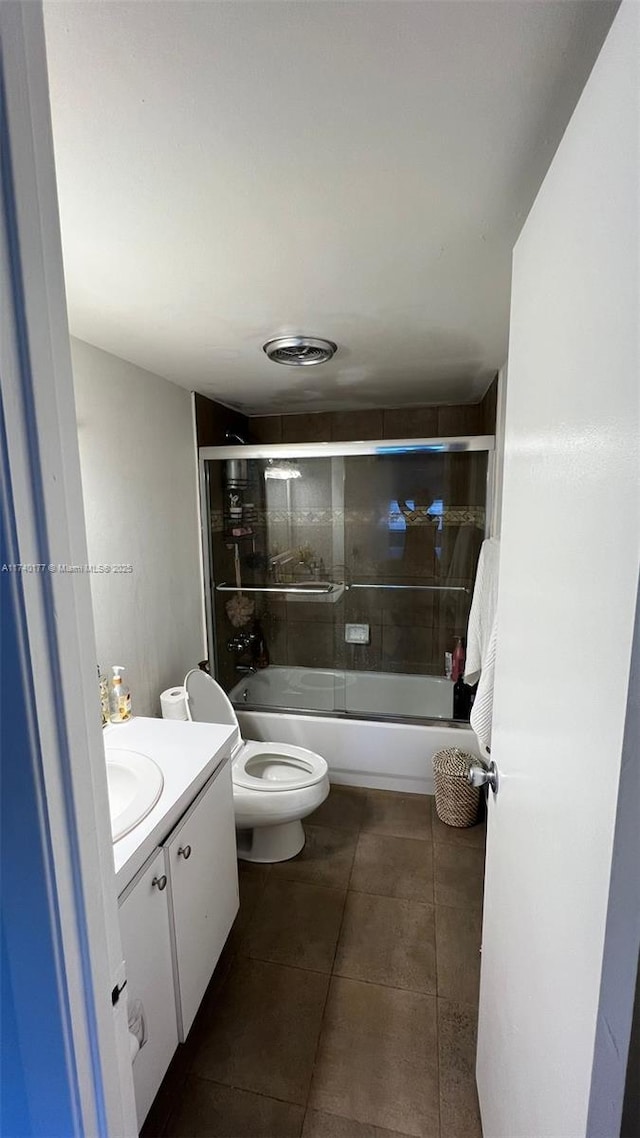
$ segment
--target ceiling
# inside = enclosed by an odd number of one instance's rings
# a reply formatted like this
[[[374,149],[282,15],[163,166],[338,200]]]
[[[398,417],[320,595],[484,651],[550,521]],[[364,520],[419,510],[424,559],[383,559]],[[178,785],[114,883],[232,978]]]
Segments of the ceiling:
[[[616,4],[589,0],[417,0],[225,0],[126,0],[56,0],[45,5],[53,123],[70,322],[73,334],[175,382],[253,413],[477,401],[506,357],[511,250],[615,13]],[[329,364],[299,369],[271,363],[260,348],[268,338],[295,332],[337,341],[339,351]]]

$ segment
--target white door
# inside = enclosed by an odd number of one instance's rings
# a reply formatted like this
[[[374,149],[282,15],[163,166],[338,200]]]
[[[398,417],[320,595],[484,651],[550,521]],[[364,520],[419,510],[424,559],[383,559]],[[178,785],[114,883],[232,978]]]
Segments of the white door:
[[[164,853],[159,849],[152,860],[140,872],[124,896],[119,909],[119,917],[127,979],[126,993],[129,1012],[140,1009],[144,1028],[142,1045],[132,1062],[138,1123],[142,1125],[178,1044],[178,1040],[171,945],[167,879],[164,869]]]
[[[239,908],[237,857],[230,762],[226,762],[202,791],[184,819],[172,833],[165,847],[166,871],[169,878],[172,905],[179,1039],[185,1040]]]
[[[640,6],[626,2],[621,7],[515,249],[506,416],[503,515],[492,755],[502,776],[498,795],[489,806],[477,1073],[484,1138],[578,1138],[600,1132],[589,1121],[594,1058],[599,1000],[638,573],[639,527],[638,459],[639,169],[638,163]],[[628,1040],[619,1023],[609,1019],[610,1048],[623,1068]],[[610,1086],[613,1138],[619,1094]]]
[[[117,993],[125,978],[117,914],[105,762],[96,691],[95,641],[88,574],[57,572],[59,566],[88,563],[50,120],[42,4],[0,3],[0,40],[2,176],[0,188],[0,401],[2,405],[0,503],[6,545],[2,560],[30,570],[2,576],[4,677],[10,677],[6,735],[19,724],[13,747],[3,748],[4,760],[20,767],[18,782],[3,778],[3,804],[20,833],[10,847],[18,872],[3,876],[3,975],[15,1003],[13,1019],[1,1042],[15,1062],[12,1093],[4,1098],[13,1132],[132,1136],[136,1130],[126,1011]],[[3,820],[3,840],[11,843],[10,830]]]

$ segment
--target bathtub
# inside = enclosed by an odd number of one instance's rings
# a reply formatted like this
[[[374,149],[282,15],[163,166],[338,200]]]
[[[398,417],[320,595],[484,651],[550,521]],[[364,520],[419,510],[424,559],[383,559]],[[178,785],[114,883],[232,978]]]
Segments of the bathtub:
[[[317,752],[327,760],[332,782],[414,793],[434,794],[431,758],[440,748],[456,746],[477,756],[476,738],[468,725],[448,722],[452,713],[452,682],[440,677],[271,666],[243,679],[230,692],[244,738],[263,741],[295,743]]]

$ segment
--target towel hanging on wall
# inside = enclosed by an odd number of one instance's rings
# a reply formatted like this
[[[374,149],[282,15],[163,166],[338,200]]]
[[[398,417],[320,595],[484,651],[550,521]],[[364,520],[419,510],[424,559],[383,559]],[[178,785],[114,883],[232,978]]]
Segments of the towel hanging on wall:
[[[470,721],[478,739],[482,753],[486,755],[490,747],[497,629],[496,623],[499,557],[499,542],[495,539],[486,539],[481,547],[468,626],[465,683],[472,685],[479,682]]]

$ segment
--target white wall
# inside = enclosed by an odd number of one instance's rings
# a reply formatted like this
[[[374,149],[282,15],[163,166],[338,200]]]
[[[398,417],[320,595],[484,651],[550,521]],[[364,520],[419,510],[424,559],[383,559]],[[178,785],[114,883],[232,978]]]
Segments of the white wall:
[[[620,852],[629,909],[636,929],[623,944],[617,973],[626,1000],[605,1000],[601,990],[640,554],[639,413],[640,156],[640,7],[634,1],[622,4],[514,251],[492,755],[501,771],[500,793],[489,811],[481,984],[478,1075],[485,1138],[584,1138],[584,1135],[617,1135],[637,956],[637,843]],[[618,1067],[619,1088],[601,1083],[597,1103],[591,1100],[598,1023],[611,1060]]]
[[[79,340],[71,340],[89,560],[91,564],[133,564],[132,573],[91,574],[98,661],[105,672],[112,664],[123,664],[132,693],[134,714],[158,715],[160,690],[182,681],[188,668],[193,666],[204,656],[204,641],[195,442],[190,393],[172,383]]]

